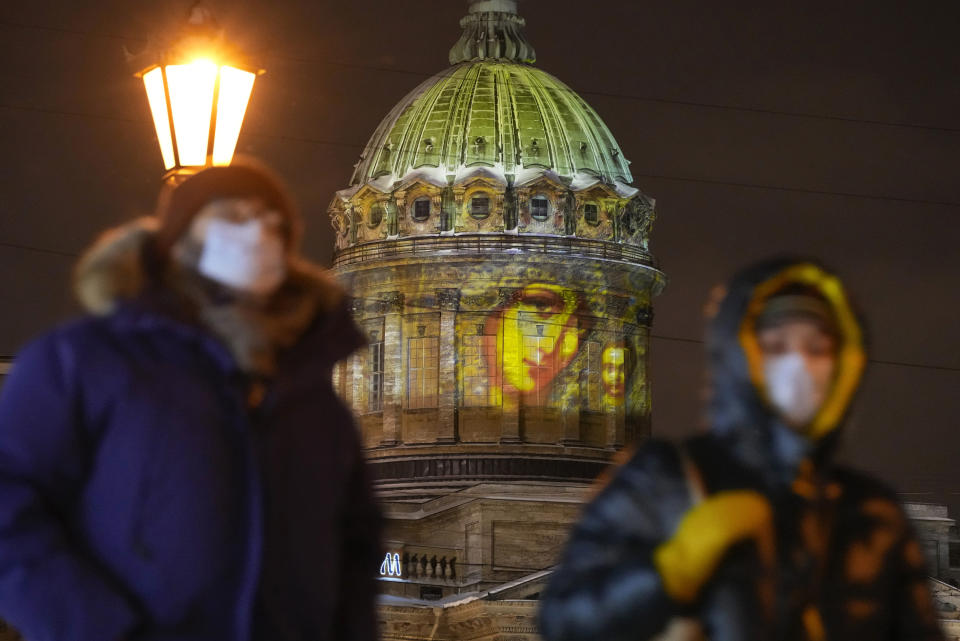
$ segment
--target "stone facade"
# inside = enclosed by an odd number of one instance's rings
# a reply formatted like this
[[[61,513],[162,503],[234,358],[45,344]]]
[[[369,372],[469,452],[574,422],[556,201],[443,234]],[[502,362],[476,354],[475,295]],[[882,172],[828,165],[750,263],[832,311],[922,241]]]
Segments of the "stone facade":
[[[649,435],[650,391],[646,369],[653,300],[667,280],[649,251],[649,236],[655,216],[654,201],[632,186],[628,161],[596,112],[560,80],[532,66],[534,55],[513,0],[474,0],[450,59],[453,66],[418,86],[387,115],[365,148],[348,187],[336,194],[327,210],[336,233],[334,270],[353,297],[353,314],[370,344],[334,370],[334,385],[358,417],[371,471],[387,515],[387,553],[380,568],[383,592],[381,623],[385,639],[536,640],[536,600],[594,481],[618,450]]]
[[[499,478],[591,481],[616,449],[648,433],[650,403],[646,372],[651,287],[638,293],[636,284],[643,281],[636,266],[584,256],[575,241],[556,245],[522,239],[476,239],[484,248],[475,252],[461,236],[406,256],[395,254],[340,267],[340,275],[353,293],[355,316],[371,344],[335,370],[335,384],[359,417],[377,481],[397,484],[431,482],[461,485]],[[451,246],[441,261],[432,258],[447,245]]]
[[[926,555],[931,574],[931,587],[938,612],[946,636],[949,641],[960,641],[960,555],[960,538],[955,520],[950,517],[947,506],[940,504],[904,502],[904,507],[916,534]]]
[[[396,553],[401,560],[401,577],[384,577],[384,594],[380,602],[381,629],[385,641],[423,639],[454,641],[459,639],[537,641],[537,600],[565,542],[567,532],[577,518],[581,505],[588,493],[585,487],[542,483],[480,484],[460,492],[419,504],[388,502],[390,526],[387,545],[388,557]],[[437,557],[446,560],[447,573],[433,569],[441,567]],[[389,573],[389,567],[381,567],[381,574]]]
[[[936,579],[931,579],[931,588],[941,621],[941,625],[948,641],[960,641],[960,589]]]
[[[960,587],[960,539],[956,521],[949,516],[947,506],[941,504],[921,503],[905,503],[904,507],[927,557],[929,567],[933,577],[956,587]]]
[[[512,598],[536,598],[542,584],[530,577],[541,578],[557,562],[570,528],[577,519],[587,489],[563,484],[524,482],[478,484],[458,492],[424,501],[388,501],[386,507],[389,524],[386,540],[387,555],[380,569],[383,592],[393,598],[386,601],[397,604],[399,598],[418,603],[451,604],[470,596],[503,595],[504,586],[510,586]]]

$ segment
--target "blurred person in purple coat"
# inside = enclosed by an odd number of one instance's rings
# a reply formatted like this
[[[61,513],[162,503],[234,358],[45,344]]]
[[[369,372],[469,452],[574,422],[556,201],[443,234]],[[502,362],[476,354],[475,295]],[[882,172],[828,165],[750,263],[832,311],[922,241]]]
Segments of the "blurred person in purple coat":
[[[364,343],[350,316],[346,295],[328,276],[299,256],[300,218],[273,174],[250,162],[203,170],[161,198],[157,213],[106,233],[81,259],[76,273],[76,291],[89,314],[32,340],[17,357],[0,398],[0,614],[31,641],[212,641],[375,640],[375,572],[380,555],[380,513],[374,501],[351,414],[333,393],[331,367]]]

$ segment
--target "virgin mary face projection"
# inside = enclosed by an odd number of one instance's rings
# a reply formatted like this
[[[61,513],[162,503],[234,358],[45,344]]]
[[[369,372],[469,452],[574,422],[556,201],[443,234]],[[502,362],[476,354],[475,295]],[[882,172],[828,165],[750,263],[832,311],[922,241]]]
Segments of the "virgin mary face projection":
[[[484,355],[491,384],[491,402],[501,401],[505,407],[520,405],[535,406],[548,406],[553,385],[557,376],[572,360],[580,348],[580,341],[585,329],[578,314],[582,309],[582,301],[576,292],[558,285],[546,283],[532,283],[516,291],[505,304],[492,312],[486,321]]]
[[[606,344],[601,355],[601,381],[603,389],[604,407],[609,408],[618,408],[624,406],[631,386],[630,382],[635,379],[637,364],[636,352],[626,341],[617,341]]]

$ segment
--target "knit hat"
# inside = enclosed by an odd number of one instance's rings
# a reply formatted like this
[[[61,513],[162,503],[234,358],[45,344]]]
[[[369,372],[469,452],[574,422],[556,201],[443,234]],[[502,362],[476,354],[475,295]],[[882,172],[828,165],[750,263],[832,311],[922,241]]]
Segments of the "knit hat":
[[[166,193],[162,193],[157,208],[157,217],[160,223],[155,239],[155,248],[161,256],[166,256],[172,247],[186,232],[198,211],[212,201],[223,198],[260,198],[271,208],[282,214],[286,218],[285,239],[288,248],[293,248],[299,240],[300,228],[300,218],[279,179],[267,168],[249,159],[237,159],[232,165],[209,167],[189,177]]]
[[[757,319],[756,328],[762,329],[778,325],[784,322],[795,320],[807,320],[815,323],[826,333],[832,336],[837,336],[838,332],[835,316],[826,300],[817,291],[801,286],[792,286],[780,291],[768,298],[763,311]]]

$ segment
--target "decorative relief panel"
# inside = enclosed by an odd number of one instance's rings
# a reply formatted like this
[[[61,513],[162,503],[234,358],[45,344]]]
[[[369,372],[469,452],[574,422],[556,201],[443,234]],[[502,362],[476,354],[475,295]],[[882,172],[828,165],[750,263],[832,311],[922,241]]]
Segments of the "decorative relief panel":
[[[336,250],[346,249],[351,243],[350,238],[351,222],[349,214],[344,210],[342,206],[338,206],[330,210],[331,224],[334,231],[334,244]]]
[[[382,314],[387,313],[401,313],[404,308],[404,293],[397,291],[382,293],[377,302],[378,312]]]
[[[504,206],[505,185],[489,178],[479,178],[466,183],[462,196],[462,200],[458,198],[458,207],[455,231],[465,233],[490,232],[504,232],[503,210]]]
[[[399,211],[400,227],[400,236],[437,234],[441,229],[442,189],[438,187],[419,182],[412,185],[403,191],[398,191],[394,193]]]
[[[524,233],[537,233],[555,235],[566,235],[566,226],[565,217],[569,208],[567,204],[567,189],[565,185],[547,178],[543,178],[534,182],[516,188],[518,212],[518,231]]]
[[[603,240],[615,240],[614,224],[617,208],[628,201],[624,198],[620,198],[613,189],[600,185],[575,195],[575,213],[574,220],[575,234],[579,237]]]
[[[481,294],[463,295],[460,296],[460,303],[461,309],[468,310],[484,310],[493,308],[497,304],[500,299],[500,295],[496,292],[486,292]]]
[[[459,308],[460,290],[453,288],[443,288],[435,290],[437,306],[443,310],[448,310],[455,311]]]
[[[620,233],[622,242],[640,247],[647,250],[651,230],[655,217],[653,202],[642,195],[638,195],[629,202],[622,212],[620,222]]]

